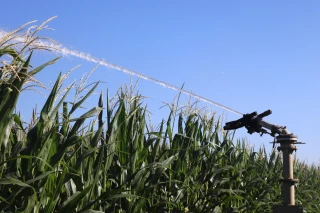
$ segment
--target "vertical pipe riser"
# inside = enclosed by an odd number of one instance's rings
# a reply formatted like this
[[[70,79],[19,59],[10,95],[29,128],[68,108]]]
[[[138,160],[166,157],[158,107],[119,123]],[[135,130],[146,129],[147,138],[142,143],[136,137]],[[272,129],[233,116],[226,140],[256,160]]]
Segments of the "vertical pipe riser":
[[[298,182],[298,180],[293,178],[293,158],[292,153],[297,149],[294,145],[295,142],[297,142],[297,137],[292,134],[288,134],[290,135],[281,135],[277,137],[277,143],[280,143],[280,147],[278,147],[278,151],[282,151],[283,155],[283,178],[279,180],[282,182],[283,205],[290,206],[294,206],[295,204],[295,195],[294,184]]]

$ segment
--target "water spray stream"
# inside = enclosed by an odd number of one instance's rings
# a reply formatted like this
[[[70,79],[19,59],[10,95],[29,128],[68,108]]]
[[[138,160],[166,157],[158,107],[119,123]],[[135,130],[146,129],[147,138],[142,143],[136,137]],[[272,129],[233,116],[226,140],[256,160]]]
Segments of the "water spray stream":
[[[189,95],[202,101],[219,107],[223,109],[234,113],[239,115],[243,115],[243,114],[233,109],[201,96],[185,90],[165,82],[145,75],[132,70],[128,69],[122,67],[108,62],[102,59],[98,59],[93,57],[89,54],[87,54],[73,50],[71,50],[61,45],[53,44],[55,43],[41,41],[37,41],[36,44],[39,45],[47,47],[51,49],[60,54],[68,56],[72,56],[92,62],[97,63],[103,66],[117,70],[143,79],[155,83],[164,87],[167,88]],[[21,42],[23,42],[25,38],[21,37],[16,37],[14,40]],[[9,33],[1,30],[0,31],[0,38]]]

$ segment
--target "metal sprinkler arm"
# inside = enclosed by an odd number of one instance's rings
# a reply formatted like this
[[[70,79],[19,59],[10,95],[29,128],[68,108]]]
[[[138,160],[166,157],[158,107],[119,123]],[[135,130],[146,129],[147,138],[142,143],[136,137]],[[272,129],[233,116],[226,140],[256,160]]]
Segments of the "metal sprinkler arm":
[[[257,112],[255,112],[248,114],[244,114],[243,117],[235,121],[227,122],[223,128],[225,129],[223,130],[234,130],[239,128],[244,127],[247,129],[249,134],[251,134],[255,132],[262,134],[261,135],[265,134],[269,134],[275,137],[275,134],[284,135],[290,134],[290,133],[286,128],[285,126],[281,126],[272,124],[263,120],[263,116],[264,118],[272,113],[271,109],[266,111],[258,115]],[[270,129],[270,132],[266,131]]]
[[[270,131],[278,134],[281,135],[292,134],[285,128],[287,127],[284,127],[272,124],[263,120],[261,120],[260,123],[261,126],[265,128],[270,130]]]

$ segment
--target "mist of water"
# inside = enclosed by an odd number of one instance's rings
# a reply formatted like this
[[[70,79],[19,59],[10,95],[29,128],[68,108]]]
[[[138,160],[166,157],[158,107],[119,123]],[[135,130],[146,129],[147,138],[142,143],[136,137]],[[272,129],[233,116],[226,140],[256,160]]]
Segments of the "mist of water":
[[[36,41],[35,44],[41,46],[46,47],[62,55],[67,56],[73,56],[87,61],[96,63],[106,67],[114,69],[143,79],[157,84],[170,89],[183,93],[207,103],[217,106],[223,109],[239,115],[242,115],[242,113],[216,102],[191,92],[185,90],[165,82],[148,76],[126,68],[108,62],[102,59],[95,58],[89,54],[88,54],[74,50],[71,50],[61,45],[46,41]],[[12,40],[22,42],[24,41],[24,37],[17,37]],[[7,32],[0,30],[0,38],[8,34]]]

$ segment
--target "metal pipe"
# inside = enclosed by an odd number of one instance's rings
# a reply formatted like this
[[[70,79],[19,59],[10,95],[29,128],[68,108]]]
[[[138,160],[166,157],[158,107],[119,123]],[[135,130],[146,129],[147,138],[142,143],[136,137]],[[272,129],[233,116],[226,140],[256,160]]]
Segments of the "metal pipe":
[[[274,131],[279,134],[282,135],[287,135],[292,134],[284,127],[272,124],[261,119],[259,122],[259,124],[263,127],[272,131]]]
[[[282,174],[283,178],[279,180],[283,183],[282,189],[283,197],[283,205],[295,206],[295,193],[294,184],[299,181],[293,178],[293,157],[292,153],[297,149],[294,145],[294,143],[298,141],[296,136],[292,134],[287,134],[289,135],[279,135],[277,138],[277,143],[280,143],[280,147],[278,147],[278,151],[282,151],[283,155],[283,172]]]

